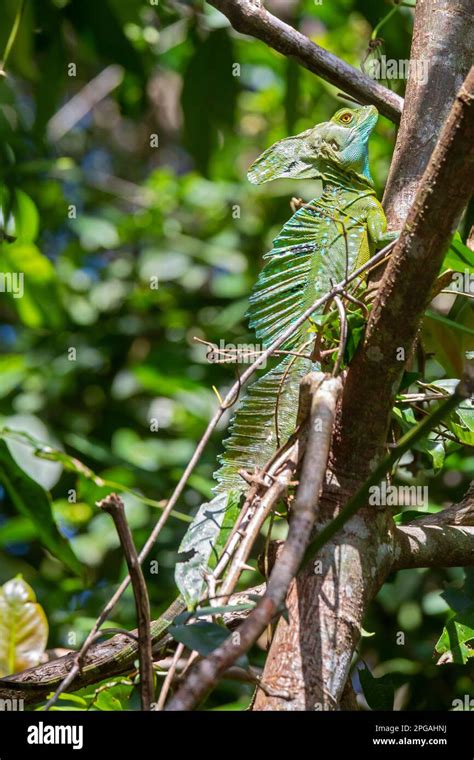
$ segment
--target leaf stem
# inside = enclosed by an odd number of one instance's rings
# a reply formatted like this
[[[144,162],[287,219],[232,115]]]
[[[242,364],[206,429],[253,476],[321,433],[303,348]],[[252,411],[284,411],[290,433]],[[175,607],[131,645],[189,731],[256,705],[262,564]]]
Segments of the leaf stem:
[[[26,0],[20,0],[20,2],[5,48],[0,68],[0,76],[6,76],[5,68],[10,54],[17,36],[21,23],[26,5]]]

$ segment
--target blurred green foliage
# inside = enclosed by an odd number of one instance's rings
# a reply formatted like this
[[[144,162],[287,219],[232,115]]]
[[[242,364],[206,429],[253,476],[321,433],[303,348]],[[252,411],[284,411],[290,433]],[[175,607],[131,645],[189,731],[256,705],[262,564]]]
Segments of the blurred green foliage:
[[[96,509],[95,502],[111,490],[99,478],[123,487],[128,517],[137,545],[142,546],[160,512],[155,504],[168,497],[217,403],[212,387],[227,388],[235,378],[232,367],[209,363],[195,336],[215,342],[254,341],[244,319],[249,292],[272,240],[290,214],[290,196],[313,197],[316,183],[281,181],[256,189],[245,180],[247,167],[262,150],[276,140],[326,119],[342,104],[336,89],[258,42],[233,34],[224,18],[207,4],[163,0],[156,6],[137,0],[30,0],[0,87],[0,178],[3,233],[17,240],[0,244],[0,271],[25,273],[24,297],[2,292],[0,303],[0,425],[25,432],[81,461],[93,474],[33,455],[31,445],[7,437],[10,453],[34,482],[51,492],[53,520],[88,573],[88,583],[48,553],[41,536],[40,498],[20,509],[4,486],[0,497],[0,584],[21,572],[46,612],[50,626],[49,646],[78,647],[126,569],[110,519]],[[447,582],[462,583],[462,570],[401,572],[388,580],[372,607],[366,627],[376,635],[362,639],[361,654],[375,676],[393,675],[403,707],[449,709],[455,697],[473,693],[471,664],[436,667],[433,650],[451,610],[441,593]],[[274,0],[270,9],[329,50],[360,68],[373,29],[391,7],[368,0],[337,0],[322,4]],[[430,510],[461,496],[474,470],[474,454],[453,443],[437,471],[427,449],[414,452],[398,472],[402,482],[427,482],[430,487]],[[187,523],[171,517],[149,559],[160,563],[157,576],[145,565],[154,616],[175,596],[173,574],[177,549]],[[426,379],[452,378],[467,345],[454,327],[433,321],[429,329],[430,348],[446,359],[428,361]],[[208,499],[226,420],[220,426],[178,504],[178,511],[193,515],[202,500]],[[381,30],[386,57],[408,59],[412,24],[411,10],[402,7]],[[380,198],[395,139],[395,127],[382,117],[371,142],[371,168]],[[113,693],[91,689],[78,699],[104,710],[137,705],[132,682],[120,683]],[[208,701],[209,709],[240,709],[249,703],[251,686],[224,682]],[[136,622],[130,589],[115,611],[113,623],[132,629]],[[18,7],[16,0],[3,0],[0,45],[3,51]],[[466,299],[456,299],[454,320],[473,328],[473,311]],[[100,75],[108,88],[92,107],[86,85]],[[243,574],[246,584],[262,581],[258,571]],[[264,652],[255,650],[251,662],[263,664]],[[399,630],[405,631],[405,644],[396,643]],[[387,83],[403,94],[403,82]]]

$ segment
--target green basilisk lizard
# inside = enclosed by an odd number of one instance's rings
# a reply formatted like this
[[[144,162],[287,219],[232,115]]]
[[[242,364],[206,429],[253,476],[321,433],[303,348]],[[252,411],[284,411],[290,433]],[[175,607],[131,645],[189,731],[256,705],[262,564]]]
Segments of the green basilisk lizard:
[[[309,306],[349,272],[367,261],[374,251],[395,238],[397,233],[387,232],[384,212],[375,194],[368,163],[368,140],[379,116],[374,106],[342,108],[329,121],[278,142],[263,153],[250,168],[249,178],[255,185],[279,178],[319,179],[322,183],[322,194],[297,210],[285,225],[276,239],[250,298],[250,323],[265,348],[269,345]],[[299,382],[314,366],[311,356],[301,356],[301,345],[308,341],[309,322],[297,329],[281,348],[291,353],[274,368],[252,384],[231,422],[220,469],[216,473],[216,497],[198,512],[197,519],[222,524],[223,517],[236,505],[248,485],[239,473],[242,469],[251,472],[262,468],[295,429]],[[213,539],[204,534],[200,543],[193,542],[192,536],[197,527],[195,519],[182,542],[176,570],[176,581],[182,593],[161,617],[152,623],[152,634],[155,651],[169,639],[167,632],[176,616],[199,601],[205,588],[203,576],[211,554]],[[82,685],[127,670],[137,655],[137,643],[121,638],[116,651],[111,651],[112,639],[103,647],[104,657],[86,656],[79,681]],[[63,674],[51,662],[48,669],[43,665],[33,671],[0,680],[0,684],[7,688],[53,690],[68,671],[73,654],[64,659]]]

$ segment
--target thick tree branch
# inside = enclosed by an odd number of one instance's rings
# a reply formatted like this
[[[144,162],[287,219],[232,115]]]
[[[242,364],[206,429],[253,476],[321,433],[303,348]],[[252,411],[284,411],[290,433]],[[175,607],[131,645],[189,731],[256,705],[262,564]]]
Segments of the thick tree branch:
[[[379,458],[386,439],[390,413],[400,377],[410,352],[455,223],[474,190],[474,66],[458,94],[423,177],[422,182],[382,281],[368,325],[362,350],[357,353],[349,369],[344,395],[338,436],[336,440],[336,455],[340,465],[349,475],[357,473],[359,479],[367,475],[373,461]],[[364,454],[365,472],[361,472],[361,450]]]
[[[420,520],[420,524],[409,525],[398,528],[395,534],[396,543],[394,547],[394,557],[393,570],[424,567],[460,567],[474,565],[474,526],[447,526],[425,525]]]
[[[240,32],[258,38],[282,54],[290,56],[307,69],[348,93],[362,103],[375,105],[381,113],[395,123],[399,122],[403,106],[403,99],[334,55],[315,44],[305,36],[267,11],[260,0],[208,0],[209,3],[226,15],[235,29]]]
[[[473,0],[417,0],[410,58],[419,65],[418,76],[410,76],[405,93],[405,104],[390,170],[385,190],[383,203],[390,229],[400,229],[406,218],[444,122],[456,95],[472,64],[472,52],[474,48]]]
[[[397,527],[394,531],[393,570],[421,567],[450,567],[469,566],[474,564],[474,481],[461,502],[430,516],[424,516],[406,525]]]

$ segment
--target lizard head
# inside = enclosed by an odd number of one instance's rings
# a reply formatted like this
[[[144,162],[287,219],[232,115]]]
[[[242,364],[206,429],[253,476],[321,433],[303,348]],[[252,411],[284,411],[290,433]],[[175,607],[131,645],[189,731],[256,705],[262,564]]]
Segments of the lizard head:
[[[295,136],[283,139],[266,150],[251,166],[248,175],[249,181],[258,184],[282,177],[303,179],[320,178],[324,173],[325,167],[332,166],[345,172],[353,172],[371,181],[368,163],[368,140],[378,118],[377,109],[373,106],[364,106],[356,108],[343,108],[336,112],[330,121],[322,123]]]

